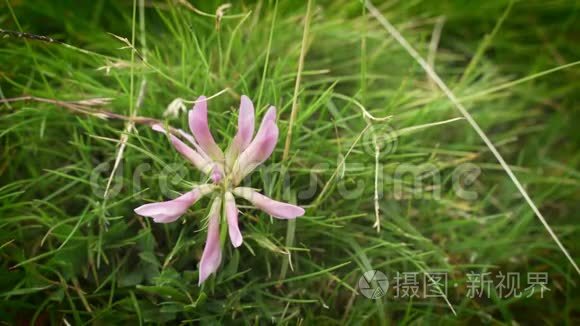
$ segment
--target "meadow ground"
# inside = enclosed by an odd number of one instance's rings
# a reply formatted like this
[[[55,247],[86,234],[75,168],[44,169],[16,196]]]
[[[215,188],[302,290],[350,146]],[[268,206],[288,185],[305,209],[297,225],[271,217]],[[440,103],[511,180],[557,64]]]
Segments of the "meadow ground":
[[[375,324],[520,323],[577,324],[580,320],[580,276],[529,205],[491,149],[435,81],[395,38],[386,18],[444,82],[498,150],[573,259],[580,257],[578,214],[580,210],[580,80],[580,4],[576,1],[375,1],[376,11],[361,1],[243,1],[226,6],[216,1],[83,1],[3,0],[0,5],[0,320],[6,324],[146,324],[212,322],[251,324]],[[235,250],[225,241],[222,264],[217,274],[199,287],[197,266],[203,249],[208,199],[201,199],[178,223],[157,224],[132,212],[143,203],[165,200],[204,179],[175,152],[165,137],[142,123],[102,116],[151,117],[176,127],[187,128],[186,114],[163,115],[177,97],[190,102],[203,94],[209,96],[209,116],[212,132],[220,144],[227,144],[235,132],[240,95],[247,94],[254,102],[259,118],[270,103],[278,108],[279,143],[269,161],[245,182],[274,198],[300,204],[307,212],[294,222],[278,220],[245,205],[239,218],[245,243]]]

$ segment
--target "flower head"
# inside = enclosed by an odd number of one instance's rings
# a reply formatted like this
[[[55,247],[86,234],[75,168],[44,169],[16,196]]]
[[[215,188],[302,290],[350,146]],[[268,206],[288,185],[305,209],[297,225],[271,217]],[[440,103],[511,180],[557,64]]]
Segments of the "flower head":
[[[171,133],[160,124],[152,125],[153,130],[167,134],[171,143],[180,154],[211,179],[211,183],[198,186],[173,200],[142,205],[134,210],[137,214],[151,218],[158,223],[171,223],[180,218],[187,210],[192,205],[205,195],[215,193],[208,215],[207,239],[199,265],[199,284],[203,283],[211,274],[216,272],[221,262],[220,223],[226,223],[230,241],[234,247],[240,247],[244,240],[238,225],[238,212],[235,196],[245,199],[259,209],[276,218],[283,219],[292,219],[304,215],[304,209],[298,206],[277,201],[267,197],[250,188],[238,186],[241,181],[272,154],[278,139],[278,128],[276,122],[276,110],[273,106],[268,109],[254,138],[254,107],[249,97],[242,95],[238,123],[238,130],[225,154],[216,143],[210,131],[207,116],[207,99],[201,95],[188,115],[191,134],[179,129],[172,129]]]

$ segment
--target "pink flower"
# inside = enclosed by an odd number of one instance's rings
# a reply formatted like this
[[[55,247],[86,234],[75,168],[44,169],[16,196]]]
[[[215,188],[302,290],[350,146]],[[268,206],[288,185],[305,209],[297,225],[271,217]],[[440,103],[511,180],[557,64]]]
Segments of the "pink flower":
[[[254,108],[250,99],[244,94],[241,99],[237,133],[225,153],[217,145],[210,131],[207,116],[207,99],[201,95],[188,115],[191,134],[179,129],[167,130],[160,124],[152,126],[154,130],[165,133],[176,150],[210,179],[212,183],[199,186],[173,200],[143,205],[135,209],[136,214],[148,217],[159,223],[169,223],[175,221],[186,212],[188,208],[205,195],[213,193],[214,198],[208,216],[207,238],[199,266],[199,284],[203,283],[211,274],[216,272],[221,262],[220,223],[226,223],[230,241],[234,247],[240,247],[244,240],[238,225],[238,210],[234,195],[247,200],[257,208],[276,218],[283,219],[292,219],[304,215],[305,211],[301,207],[271,199],[250,188],[238,187],[239,183],[257,167],[270,157],[278,141],[278,128],[276,124],[276,108],[269,107],[254,138]],[[191,146],[182,141],[179,137],[185,139]]]
[[[137,214],[153,218],[155,223],[168,223],[173,222],[186,212],[188,208],[192,205],[204,195],[214,191],[215,186],[207,184],[193,189],[193,190],[184,194],[173,200],[142,205],[134,210]]]

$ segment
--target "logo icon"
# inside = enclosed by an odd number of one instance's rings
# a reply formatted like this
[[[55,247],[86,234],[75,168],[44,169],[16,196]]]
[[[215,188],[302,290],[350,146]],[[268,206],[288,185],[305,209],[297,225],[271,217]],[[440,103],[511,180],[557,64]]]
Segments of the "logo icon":
[[[378,152],[379,157],[383,158],[390,154],[392,154],[396,152],[398,144],[398,133],[394,128],[384,122],[383,124],[371,125],[363,135],[362,142],[364,152],[374,157]]]
[[[368,298],[373,299],[378,299],[386,295],[388,288],[389,283],[386,275],[379,271],[373,270],[369,270],[363,274],[360,278],[358,282],[358,287],[362,295]]]

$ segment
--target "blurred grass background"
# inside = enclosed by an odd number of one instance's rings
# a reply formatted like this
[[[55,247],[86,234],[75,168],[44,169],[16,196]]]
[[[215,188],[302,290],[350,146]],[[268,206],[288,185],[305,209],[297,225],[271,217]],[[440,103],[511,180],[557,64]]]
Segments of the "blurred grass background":
[[[102,196],[125,126],[123,122],[76,115],[56,106],[31,101],[2,104],[0,114],[0,318],[6,324],[156,324],[169,323],[326,324],[519,323],[578,324],[580,315],[579,278],[478,136],[463,119],[432,127],[427,124],[461,116],[420,68],[357,1],[313,1],[310,20],[306,18],[307,2],[234,2],[219,21],[214,15],[222,3],[211,1],[4,1],[0,3],[0,28],[48,36],[72,46],[11,36],[0,38],[0,93],[5,99],[27,95],[60,100],[78,100],[101,97],[114,98],[104,109],[125,115],[136,114],[161,119],[168,104],[177,97],[188,99],[229,90],[209,102],[212,133],[224,144],[234,135],[239,95],[246,94],[253,99],[260,117],[268,103],[279,107],[280,142],[268,165],[289,169],[289,186],[277,177],[254,176],[251,184],[276,198],[295,200],[307,208],[307,215],[296,222],[294,242],[287,242],[287,224],[251,210],[240,215],[245,241],[240,249],[225,248],[222,268],[201,288],[197,286],[197,266],[206,235],[199,231],[207,202],[195,204],[182,222],[159,226],[135,215],[132,209],[147,201],[166,200],[158,187],[166,164],[183,163],[164,138],[142,125],[131,132],[114,185],[120,187],[105,201]],[[580,60],[580,4],[576,1],[411,1],[375,3],[422,55],[432,59],[436,71],[447,82],[508,161],[573,257],[580,257],[578,215],[580,199],[579,65],[546,74],[542,73]],[[391,276],[398,272],[439,270],[449,273],[448,298],[457,313],[456,317],[442,298],[394,298],[392,291],[380,300],[370,300],[357,293],[358,278],[372,268]],[[548,272],[550,291],[543,296],[501,298],[493,291],[482,298],[466,298],[468,272],[523,272]],[[376,117],[393,116],[389,123],[373,122],[374,129],[404,132],[379,159],[383,180],[380,204],[381,232],[374,230],[375,158],[367,137],[360,136],[367,125],[355,100]],[[396,175],[400,164],[436,165],[442,182],[432,185],[441,191],[441,199],[414,195],[413,181]],[[289,161],[281,160],[298,68],[304,24],[310,24]],[[478,193],[477,200],[464,200],[453,189],[453,170],[464,161],[480,166],[482,173],[469,189]],[[313,196],[302,196],[314,170],[318,187]],[[359,185],[362,193],[346,199],[340,187],[355,188]],[[144,162],[149,168],[139,172],[140,187],[133,182],[134,172]],[[142,107],[135,105],[144,78],[146,83]],[[181,127],[187,126],[183,115],[167,123]],[[135,53],[112,34],[128,40],[140,52]],[[191,168],[185,172],[186,180],[201,179]],[[174,184],[175,191],[186,190],[190,183]],[[403,194],[395,194],[393,185],[403,183]],[[287,266],[290,251],[293,271]]]

